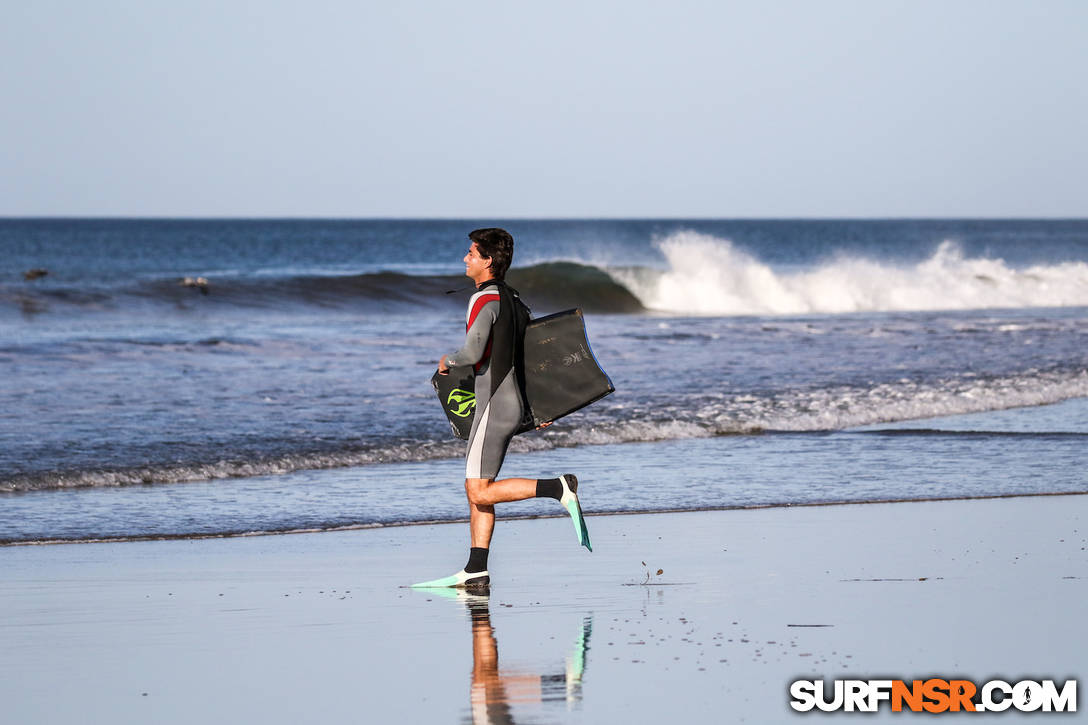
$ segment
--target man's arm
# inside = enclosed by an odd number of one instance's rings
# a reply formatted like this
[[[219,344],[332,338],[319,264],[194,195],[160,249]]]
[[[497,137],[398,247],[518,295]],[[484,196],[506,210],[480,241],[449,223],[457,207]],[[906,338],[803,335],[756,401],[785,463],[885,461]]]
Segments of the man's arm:
[[[439,366],[441,370],[443,361],[447,367],[477,364],[483,358],[491,333],[492,327],[499,314],[500,306],[498,295],[491,293],[474,297],[469,313],[469,323],[465,341],[461,348],[451,354],[444,356]]]

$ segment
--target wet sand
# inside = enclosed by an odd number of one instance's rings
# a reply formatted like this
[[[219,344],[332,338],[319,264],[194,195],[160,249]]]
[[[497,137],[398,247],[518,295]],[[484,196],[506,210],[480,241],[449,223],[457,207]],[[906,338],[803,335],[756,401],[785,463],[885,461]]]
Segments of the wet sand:
[[[1083,603],[1088,599],[1088,496],[1068,495],[981,500],[801,507],[665,514],[590,517],[594,553],[580,549],[567,519],[500,521],[491,556],[492,590],[487,598],[409,590],[402,585],[451,573],[462,565],[468,532],[463,524],[245,538],[0,548],[0,661],[5,723],[111,722],[442,722],[655,722],[686,718],[774,724],[804,718],[788,708],[788,685],[795,678],[959,676],[970,680],[1081,677],[1088,669]],[[1006,713],[992,716],[1011,723],[1030,716]]]

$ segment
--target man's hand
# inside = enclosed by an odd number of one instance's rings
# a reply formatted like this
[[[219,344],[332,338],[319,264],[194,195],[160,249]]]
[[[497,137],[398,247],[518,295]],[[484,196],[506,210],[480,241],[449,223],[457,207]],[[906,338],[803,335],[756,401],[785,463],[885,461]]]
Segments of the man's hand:
[[[543,430],[549,427],[553,424],[554,421],[551,421],[544,423],[539,426],[534,430],[538,430],[537,431]]]
[[[446,375],[449,371],[449,367],[446,362],[448,355],[443,355],[440,360],[438,364],[438,370],[439,374]]]

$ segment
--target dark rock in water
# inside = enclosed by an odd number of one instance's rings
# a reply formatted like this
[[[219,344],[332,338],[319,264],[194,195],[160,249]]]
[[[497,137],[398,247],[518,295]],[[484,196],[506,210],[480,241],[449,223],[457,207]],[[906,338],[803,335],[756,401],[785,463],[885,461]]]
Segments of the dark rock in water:
[[[207,295],[209,292],[209,283],[207,279],[203,277],[184,277],[180,282],[181,286],[199,289],[202,294]]]
[[[35,268],[29,270],[24,273],[24,278],[29,281],[38,279],[47,275],[49,270],[42,268]]]

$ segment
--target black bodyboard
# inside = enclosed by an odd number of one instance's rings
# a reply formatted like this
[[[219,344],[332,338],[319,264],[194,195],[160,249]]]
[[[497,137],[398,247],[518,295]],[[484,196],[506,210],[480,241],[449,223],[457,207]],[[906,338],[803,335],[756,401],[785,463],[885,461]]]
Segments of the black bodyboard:
[[[568,415],[614,392],[612,381],[599,365],[590,347],[581,309],[573,309],[530,321],[526,330],[524,345],[524,392],[529,411],[518,433],[530,430]],[[475,376],[471,366],[452,367],[447,375],[434,374],[432,383],[456,437],[467,440],[470,432],[475,411]]]
[[[464,440],[468,440],[475,412],[475,375],[472,366],[456,366],[449,368],[448,374],[434,373],[431,382],[447,417],[454,436]]]

